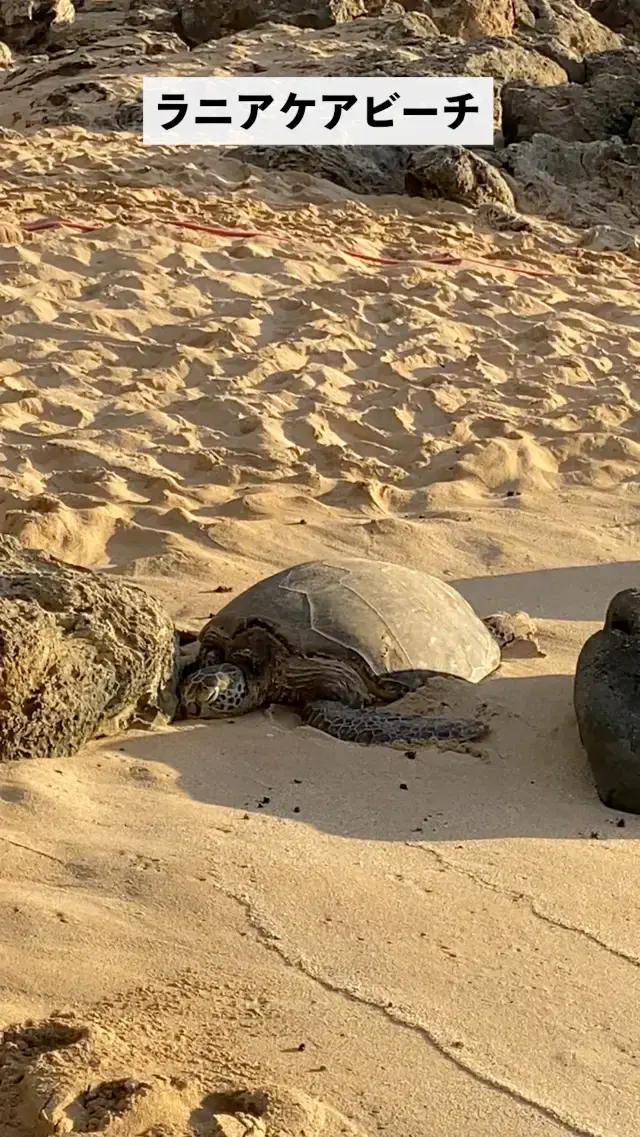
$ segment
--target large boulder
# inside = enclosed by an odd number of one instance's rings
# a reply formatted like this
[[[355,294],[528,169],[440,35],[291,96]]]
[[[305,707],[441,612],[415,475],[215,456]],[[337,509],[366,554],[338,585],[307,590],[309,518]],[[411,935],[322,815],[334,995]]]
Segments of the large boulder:
[[[0,760],[72,755],[93,737],[107,736],[131,726],[153,726],[168,722],[176,712],[177,638],[171,620],[154,597],[126,582],[100,573],[62,563],[42,553],[22,546],[14,537],[2,535],[0,543]]]
[[[499,204],[513,210],[514,200],[512,191],[504,176],[493,166],[471,151],[462,147],[432,147],[413,152],[408,159],[405,181],[406,192],[412,196],[421,196],[427,198],[440,198],[471,207],[490,204]]]
[[[531,141],[510,145],[495,156],[515,187],[517,207],[522,211],[539,214],[571,225],[591,226],[605,222],[624,228],[637,226],[640,220],[640,146],[623,144],[619,138],[587,143],[569,142],[538,133]]]

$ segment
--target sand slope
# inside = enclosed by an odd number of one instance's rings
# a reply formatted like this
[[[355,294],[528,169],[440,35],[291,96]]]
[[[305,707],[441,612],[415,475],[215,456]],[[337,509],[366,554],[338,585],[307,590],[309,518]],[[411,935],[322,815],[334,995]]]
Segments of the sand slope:
[[[411,760],[398,751],[334,744],[281,711],[217,726],[188,725],[156,736],[132,736],[65,761],[26,763],[2,770],[0,1010],[4,1024],[74,1012],[48,1035],[11,1035],[0,1072],[0,1131],[10,1137],[86,1130],[92,1120],[118,1135],[397,1134],[403,1137],[549,1137],[553,1134],[636,1137],[639,1128],[638,825],[601,808],[576,739],[570,680],[577,652],[617,589],[639,581],[640,269],[631,258],[586,250],[570,230],[540,222],[534,234],[499,234],[463,208],[384,199],[361,202],[333,186],[290,175],[247,174],[239,163],[151,154],[127,135],[100,140],[71,127],[2,142],[0,261],[2,529],[70,561],[125,574],[155,591],[179,622],[198,625],[234,591],[288,563],[332,551],[380,556],[432,570],[458,586],[480,612],[523,607],[538,620],[545,657],[509,662],[481,691],[494,713],[491,738],[467,754],[426,748]],[[265,1122],[217,1093],[267,1087],[274,1102]],[[28,233],[20,226],[53,214],[101,227]],[[256,236],[230,238],[178,227],[182,221],[252,230]],[[404,259],[396,266],[358,259],[353,252]],[[427,263],[442,252],[462,259],[457,265]],[[123,1088],[85,1092],[112,1079],[125,1079]]]

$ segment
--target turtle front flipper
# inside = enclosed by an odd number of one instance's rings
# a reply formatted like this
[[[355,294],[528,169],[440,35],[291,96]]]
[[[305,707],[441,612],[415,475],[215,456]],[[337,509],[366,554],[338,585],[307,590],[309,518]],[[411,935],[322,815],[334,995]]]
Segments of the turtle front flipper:
[[[467,741],[479,739],[488,733],[488,724],[480,720],[439,718],[412,714],[393,714],[373,708],[355,709],[334,701],[321,700],[309,703],[303,709],[302,716],[304,722],[340,740],[353,742],[363,745],[419,746],[438,740]]]

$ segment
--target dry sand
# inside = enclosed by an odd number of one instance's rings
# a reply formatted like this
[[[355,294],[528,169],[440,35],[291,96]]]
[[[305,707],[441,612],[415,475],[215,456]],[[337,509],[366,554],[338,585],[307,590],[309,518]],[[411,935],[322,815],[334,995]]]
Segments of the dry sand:
[[[600,806],[576,734],[570,692],[576,655],[617,589],[638,582],[640,475],[640,266],[627,256],[586,251],[571,230],[540,222],[535,234],[499,234],[464,208],[397,199],[362,200],[301,175],[252,174],[236,162],[146,152],[130,135],[97,140],[78,128],[2,140],[0,263],[2,528],[66,560],[129,576],[161,597],[179,623],[196,627],[233,592],[280,566],[330,552],[379,556],[442,574],[482,612],[522,607],[538,620],[544,657],[508,662],[481,690],[495,713],[490,739],[470,754],[425,748],[412,760],[396,750],[343,745],[301,726],[285,711],[96,744],[72,760],[25,762],[2,770],[0,1000],[2,1024],[57,1019],[49,1033],[23,1026],[4,1049],[0,1080],[0,1134],[21,1137],[101,1127],[119,1137],[239,1137],[266,1129],[224,1091],[267,1088],[273,1102],[266,1130],[277,1137],[383,1133],[395,1137],[637,1137],[640,1127],[639,820],[619,817]],[[57,214],[100,225],[96,231],[52,230],[27,236],[18,224]],[[251,238],[221,237],[169,224],[179,219],[259,231]],[[407,258],[398,266],[357,260],[346,250]],[[463,258],[459,265],[414,263],[443,251]]]

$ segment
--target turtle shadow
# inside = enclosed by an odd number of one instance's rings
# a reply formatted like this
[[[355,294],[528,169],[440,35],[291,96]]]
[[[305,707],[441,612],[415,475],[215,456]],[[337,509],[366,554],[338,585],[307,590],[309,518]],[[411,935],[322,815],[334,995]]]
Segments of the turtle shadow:
[[[580,746],[572,703],[572,675],[548,674],[542,676],[492,679],[486,686],[488,704],[496,712],[489,737],[465,752],[449,751],[428,747],[406,752],[388,747],[363,747],[337,741],[307,727],[292,727],[297,720],[287,712],[257,713],[232,722],[187,724],[166,734],[130,737],[118,748],[136,762],[161,762],[177,770],[179,787],[194,800],[237,812],[240,819],[262,815],[312,827],[321,832],[350,839],[387,842],[483,840],[501,838],[543,838],[588,839],[594,836],[640,836],[640,818],[619,814],[605,808],[598,799],[584,750]]]
[[[556,620],[589,621],[602,622],[610,600],[618,591],[630,587],[638,587],[640,580],[640,561],[628,561],[580,566],[572,566],[473,578],[448,579],[448,583],[458,590],[479,614],[485,615],[496,610],[525,610],[533,617]]]

